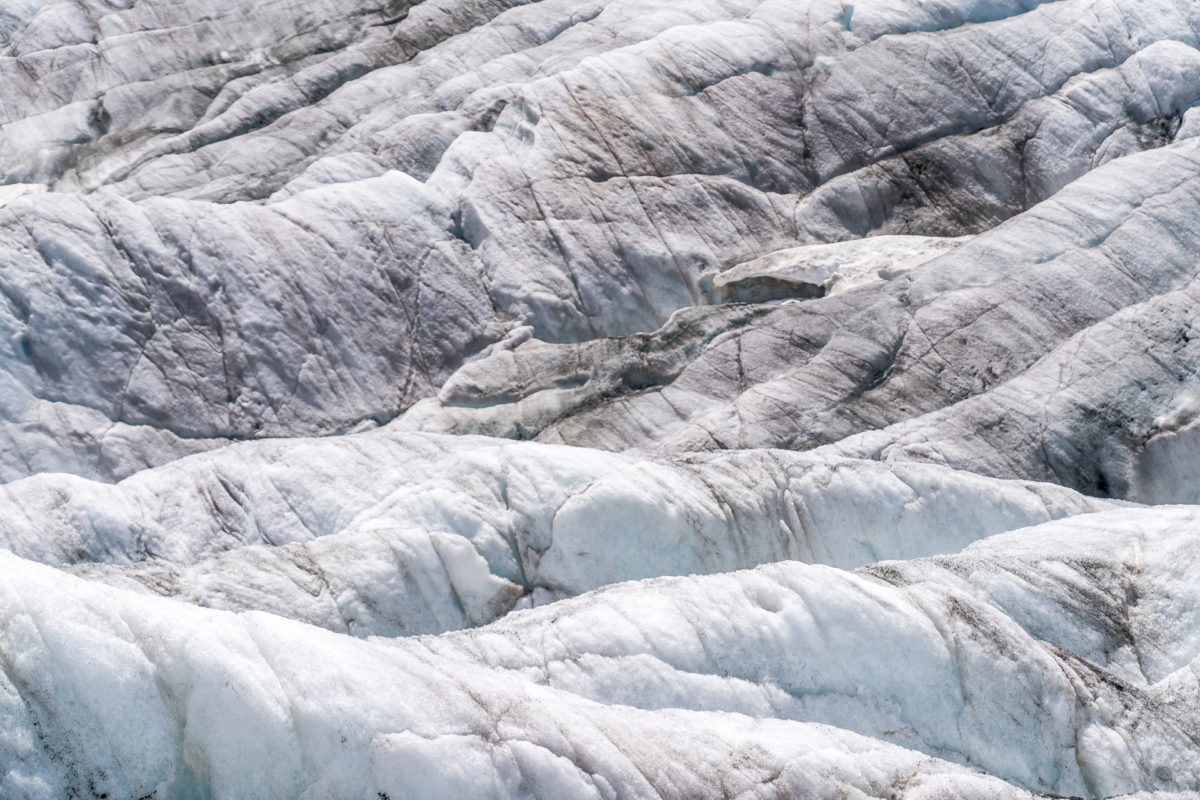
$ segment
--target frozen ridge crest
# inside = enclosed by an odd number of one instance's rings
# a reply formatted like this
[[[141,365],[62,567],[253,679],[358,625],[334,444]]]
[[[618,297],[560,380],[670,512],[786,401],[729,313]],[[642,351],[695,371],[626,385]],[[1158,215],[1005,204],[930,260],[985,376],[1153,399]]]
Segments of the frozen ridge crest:
[[[0,798],[397,800],[415,798],[1188,798],[1200,796],[1200,310],[1200,3],[1183,0],[297,0],[0,0]]]

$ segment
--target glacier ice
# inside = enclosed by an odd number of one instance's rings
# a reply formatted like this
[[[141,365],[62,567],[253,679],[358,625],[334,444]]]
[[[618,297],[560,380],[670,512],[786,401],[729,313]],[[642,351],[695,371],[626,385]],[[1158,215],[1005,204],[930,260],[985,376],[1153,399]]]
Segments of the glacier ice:
[[[3,0],[0,24],[0,798],[796,798],[1195,797],[1200,790],[1200,528],[1200,4],[1186,0],[653,0]]]

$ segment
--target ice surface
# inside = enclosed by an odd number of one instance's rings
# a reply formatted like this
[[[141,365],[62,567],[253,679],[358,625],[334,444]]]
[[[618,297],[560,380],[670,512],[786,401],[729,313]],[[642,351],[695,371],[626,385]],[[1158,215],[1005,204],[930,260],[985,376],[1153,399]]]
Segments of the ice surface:
[[[110,485],[63,475],[27,477],[0,490],[11,516],[0,522],[0,543],[19,556],[49,564],[72,564],[75,573],[222,609],[262,609],[359,636],[438,632],[487,622],[518,604],[576,595],[614,582],[655,576],[717,573],[791,559],[850,569],[885,558],[909,558],[957,550],[981,538],[1045,521],[1118,506],[1053,486],[987,479],[938,467],[810,457],[800,453],[750,451],[679,459],[652,459],[488,439],[379,431],[336,439],[257,442],[184,459]]]
[[[889,280],[956,247],[966,238],[881,235],[842,243],[799,246],[776,251],[720,272],[713,279],[713,293],[719,302],[760,302],[775,299],[818,297],[855,288],[881,280]]]
[[[6,0],[0,21],[0,799],[800,798],[1195,797],[1200,791],[1200,299],[1200,4],[1175,0],[262,0]]]

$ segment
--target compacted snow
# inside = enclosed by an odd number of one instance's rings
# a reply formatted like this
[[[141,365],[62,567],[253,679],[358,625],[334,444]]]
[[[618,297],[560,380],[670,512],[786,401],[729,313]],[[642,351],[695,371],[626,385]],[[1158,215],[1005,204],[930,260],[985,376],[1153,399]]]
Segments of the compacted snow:
[[[0,798],[401,800],[411,798],[875,798],[1196,797],[1200,787],[1200,390],[1200,3],[1186,0],[185,0],[0,0]]]

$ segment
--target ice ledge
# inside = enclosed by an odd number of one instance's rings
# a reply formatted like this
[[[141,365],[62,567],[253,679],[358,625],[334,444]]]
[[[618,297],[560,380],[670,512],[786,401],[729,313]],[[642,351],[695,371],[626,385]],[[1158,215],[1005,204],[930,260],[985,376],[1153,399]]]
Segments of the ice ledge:
[[[779,299],[823,297],[891,278],[955,249],[971,237],[943,237],[908,235],[881,235],[857,240],[827,244],[804,245],[775,251],[720,272],[713,278],[711,295],[714,302],[766,302]]]

